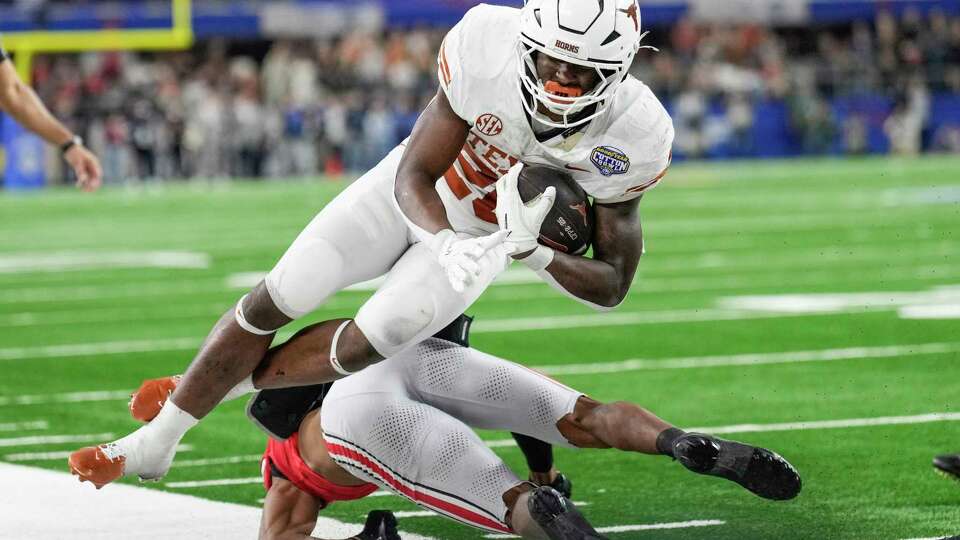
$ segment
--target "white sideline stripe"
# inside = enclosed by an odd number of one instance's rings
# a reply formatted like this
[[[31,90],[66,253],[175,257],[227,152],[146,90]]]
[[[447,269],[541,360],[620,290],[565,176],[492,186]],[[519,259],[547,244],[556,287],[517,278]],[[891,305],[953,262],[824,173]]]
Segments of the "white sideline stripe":
[[[661,523],[630,525],[620,525],[616,526],[600,527],[595,530],[601,533],[614,533],[629,532],[651,530],[660,530],[690,528],[714,526],[724,525],[727,522],[720,520],[693,520],[691,521]],[[500,539],[519,538],[518,536],[502,534],[486,534],[483,538],[494,539]]]
[[[188,460],[174,461],[171,467],[197,467],[215,465],[243,463],[254,462],[258,462],[263,458],[262,454],[256,454],[254,455],[249,455],[231,456],[219,458],[211,458]]]
[[[949,421],[960,421],[960,413],[943,412],[918,415],[850,419],[767,424],[746,424],[716,427],[700,427],[684,428],[689,431],[697,431],[717,434],[748,433],[783,431],[797,431],[819,429],[828,429],[881,426],[927,423]]]
[[[177,251],[107,252],[92,250],[80,252],[27,253],[0,256],[0,273],[47,272],[74,270],[127,268],[172,268],[205,269],[210,267],[211,257],[205,253]]]
[[[85,442],[111,440],[116,436],[112,433],[100,433],[98,434],[60,435],[31,436],[10,438],[0,438],[0,447],[32,446],[35,445]]]
[[[24,405],[99,401],[125,400],[129,400],[133,390],[105,391],[74,392],[55,394],[45,394],[13,396],[0,396],[0,406],[15,405]]]
[[[3,510],[3,528],[0,537],[21,540],[36,540],[50,538],[68,538],[72,540],[102,540],[106,538],[121,538],[135,540],[163,540],[245,538],[256,537],[262,509],[250,506],[212,501],[190,496],[123,484],[113,484],[99,491],[67,474],[28,467],[0,463],[0,476],[7,484],[18,488],[0,490],[0,506]],[[355,535],[363,524],[345,523],[320,515],[312,535],[323,538],[343,538]],[[430,537],[402,532],[404,540],[438,540]],[[56,509],[56,519],[51,519],[51,508]],[[6,531],[13,531],[16,536],[3,536]]]
[[[867,347],[859,347],[818,350],[683,357],[656,359],[630,359],[622,361],[543,366],[536,366],[532,368],[550,375],[575,375],[613,373],[636,370],[705,368],[710,367],[759,365],[863,359],[949,353],[960,351],[960,342],[955,343],[936,343]]]
[[[377,497],[392,496],[396,495],[396,494],[390,491],[384,490],[379,490],[377,491],[372,493],[367,497]]]
[[[257,477],[222,479],[218,479],[194,481],[167,482],[163,484],[166,487],[174,489],[217,486],[228,485],[259,484],[263,483],[262,477]]]
[[[32,421],[8,423],[0,423],[0,432],[10,431],[41,430],[45,430],[49,428],[48,422],[44,420],[40,420],[38,421]]]
[[[797,431],[823,429],[831,429],[915,424],[950,421],[960,421],[960,413],[952,412],[942,412],[917,415],[846,419],[784,423],[756,424],[758,423],[708,427],[684,427],[685,431],[704,432],[714,434],[750,433],[786,431]],[[487,446],[492,448],[503,447],[516,447],[514,439],[501,439],[484,441]]]
[[[34,452],[28,452],[7,454],[2,457],[4,461],[12,462],[33,461],[52,461],[56,460],[67,459],[72,452],[70,449],[66,451]],[[183,444],[176,447],[176,452],[181,453],[188,452],[194,450],[192,445]],[[177,466],[177,461],[172,465]]]

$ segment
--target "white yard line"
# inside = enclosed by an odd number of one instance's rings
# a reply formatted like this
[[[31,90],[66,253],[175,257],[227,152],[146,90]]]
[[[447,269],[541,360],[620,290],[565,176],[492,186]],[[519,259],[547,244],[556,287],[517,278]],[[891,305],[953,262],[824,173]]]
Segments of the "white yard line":
[[[49,423],[44,420],[40,420],[36,421],[31,421],[7,423],[0,423],[0,432],[37,430],[45,430],[49,428]]]
[[[745,424],[715,427],[700,427],[684,428],[689,431],[696,431],[717,434],[748,433],[787,431],[800,431],[811,430],[898,425],[953,421],[960,421],[960,413],[943,412],[918,415],[865,418],[784,423],[762,424]]]
[[[51,272],[78,270],[132,268],[170,268],[203,269],[210,268],[211,257],[205,253],[173,251],[145,251],[115,252],[95,250],[73,251],[26,253],[0,255],[0,273]]]
[[[720,520],[690,520],[692,521],[661,523],[630,525],[621,525],[596,528],[598,532],[607,534],[616,533],[641,531],[692,528],[724,525],[727,522]],[[486,534],[483,538],[494,539],[520,538],[518,536],[501,534]]]
[[[560,329],[661,324],[762,319],[794,316],[794,314],[771,313],[715,309],[695,309],[631,312],[596,313],[580,315],[566,315],[547,317],[528,317],[497,319],[478,319],[471,329],[472,333],[506,333],[536,330],[551,330]],[[805,313],[802,316],[814,316],[819,314]]]
[[[133,390],[110,390],[106,391],[73,392],[54,394],[46,394],[11,396],[0,396],[0,406],[63,403],[88,402],[122,400],[129,400]]]
[[[264,483],[262,477],[256,477],[239,478],[221,479],[217,479],[194,481],[189,481],[167,482],[163,483],[164,487],[175,489],[218,486],[229,485],[258,484]]]
[[[180,338],[102,342],[56,345],[25,347],[0,348],[0,360],[13,360],[73,357],[116,354],[125,354],[141,352],[166,351],[188,350],[197,348],[202,341],[201,338],[184,337]]]
[[[835,361],[951,353],[960,352],[960,342],[954,343],[935,343],[866,347],[837,348],[833,349],[723,355],[697,356],[656,359],[631,359],[614,362],[599,362],[575,364],[536,366],[532,368],[550,375],[583,375],[607,373],[621,373],[626,371],[664,369],[684,369],[731,366],[744,366],[795,363]]]
[[[906,306],[898,310],[898,315],[903,319],[932,320],[941,320],[960,319],[960,303],[955,304],[935,305]]]
[[[532,317],[478,320],[471,330],[475,333],[492,333],[534,330],[581,328],[605,326],[628,326],[646,324],[658,324],[774,318],[788,316],[816,316],[812,313],[788,314],[708,309],[691,309],[685,310],[608,313],[546,317]],[[0,360],[17,360],[76,357],[144,352],[194,350],[203,342],[201,337],[181,337],[177,338],[146,340],[131,340],[24,347],[0,348]],[[292,332],[283,332],[276,338],[281,341],[293,336]]]
[[[960,421],[960,413],[954,412],[940,412],[916,415],[844,419],[761,424],[757,423],[707,427],[685,427],[684,430],[717,434],[750,433],[791,431],[800,431],[826,429],[835,429],[898,425],[907,425],[938,422]],[[489,448],[517,447],[514,439],[486,440],[484,441]]]
[[[258,462],[263,458],[262,454],[255,454],[253,455],[247,455],[231,456],[219,458],[212,458],[174,461],[172,467],[198,467],[216,465],[244,463]]]
[[[65,451],[31,452],[23,452],[3,455],[1,460],[9,462],[42,461],[50,461],[63,460],[67,459],[74,450],[67,450]],[[192,451],[194,449],[192,445],[182,444],[177,446],[176,450],[179,454]],[[183,461],[179,462],[174,462],[174,466],[182,465]]]
[[[443,518],[444,516],[431,511],[394,511],[393,513],[396,518],[401,519],[420,517],[439,517]]]
[[[37,540],[51,538],[68,538],[72,540],[101,540],[107,538],[122,538],[134,540],[162,540],[244,538],[254,538],[259,528],[261,510],[254,507],[211,501],[195,497],[121,484],[113,484],[98,491],[68,474],[21,466],[0,463],[0,476],[7,483],[18,488],[0,490],[0,504],[4,518],[0,538],[23,540]],[[343,538],[356,534],[363,526],[358,523],[344,523],[321,515],[312,535],[325,538]],[[401,531],[404,540],[437,540],[432,538]],[[56,509],[55,519],[51,519],[51,508]]]
[[[100,433],[98,434],[60,435],[30,436],[10,438],[0,438],[0,447],[7,447],[30,446],[49,444],[74,443],[81,442],[99,442],[111,440],[116,436],[112,433]]]
[[[576,375],[624,372],[634,370],[669,369],[692,369],[709,367],[740,366],[848,360],[951,353],[960,351],[960,342],[947,342],[869,347],[857,347],[815,350],[680,357],[653,359],[633,359],[611,362],[595,362],[576,364],[532,366],[537,370],[552,375]],[[109,391],[74,392],[58,394],[47,394],[12,396],[0,396],[0,406],[120,400],[128,400],[132,390]]]

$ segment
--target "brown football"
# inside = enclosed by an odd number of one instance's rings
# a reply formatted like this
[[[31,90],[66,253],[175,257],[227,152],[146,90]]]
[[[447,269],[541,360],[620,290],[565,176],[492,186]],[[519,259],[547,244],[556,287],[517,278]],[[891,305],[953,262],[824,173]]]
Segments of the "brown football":
[[[557,193],[554,205],[541,226],[539,241],[541,244],[571,255],[584,255],[592,243],[594,220],[594,211],[587,194],[580,185],[575,182],[568,172],[544,166],[532,165],[523,167],[519,177],[518,186],[522,201],[528,202],[542,193],[548,186],[555,186]]]

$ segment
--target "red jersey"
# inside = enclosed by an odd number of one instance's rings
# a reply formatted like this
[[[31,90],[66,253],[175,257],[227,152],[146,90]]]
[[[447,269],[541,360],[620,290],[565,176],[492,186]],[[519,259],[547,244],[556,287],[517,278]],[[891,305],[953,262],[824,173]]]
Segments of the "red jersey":
[[[303,460],[299,452],[298,446],[299,434],[295,433],[285,441],[278,441],[270,437],[262,461],[262,473],[265,489],[269,490],[272,483],[272,478],[275,471],[291,482],[301,490],[321,500],[322,507],[326,507],[330,502],[360,499],[379,489],[375,484],[367,483],[357,486],[345,486],[333,483],[309,467]]]

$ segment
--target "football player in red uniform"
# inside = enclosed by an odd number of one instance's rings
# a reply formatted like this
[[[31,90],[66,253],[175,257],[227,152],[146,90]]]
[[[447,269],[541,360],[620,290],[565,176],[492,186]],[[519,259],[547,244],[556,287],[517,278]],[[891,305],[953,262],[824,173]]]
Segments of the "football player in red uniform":
[[[552,444],[576,448],[606,448],[673,457],[693,472],[726,478],[764,498],[782,500],[796,497],[802,485],[798,473],[785,459],[768,450],[675,428],[641,407],[627,402],[601,403],[539,373],[467,346],[469,319],[461,317],[439,335],[345,380],[308,387],[261,391],[247,408],[252,420],[271,434],[261,467],[267,492],[261,531],[264,538],[309,538],[319,510],[332,502],[365,497],[381,486],[419,505],[466,524],[489,531],[560,540],[602,538],[567,498],[549,486],[536,486],[520,480],[474,433],[470,427],[509,430]],[[140,420],[149,420],[159,413],[177,378],[170,377],[146,382],[131,400],[131,413]],[[95,482],[111,481],[110,475],[99,479],[92,474],[104,453],[94,446],[71,455],[70,466],[74,473]],[[270,370],[263,370],[255,380],[257,385],[271,386]],[[123,456],[109,462],[122,470]]]

